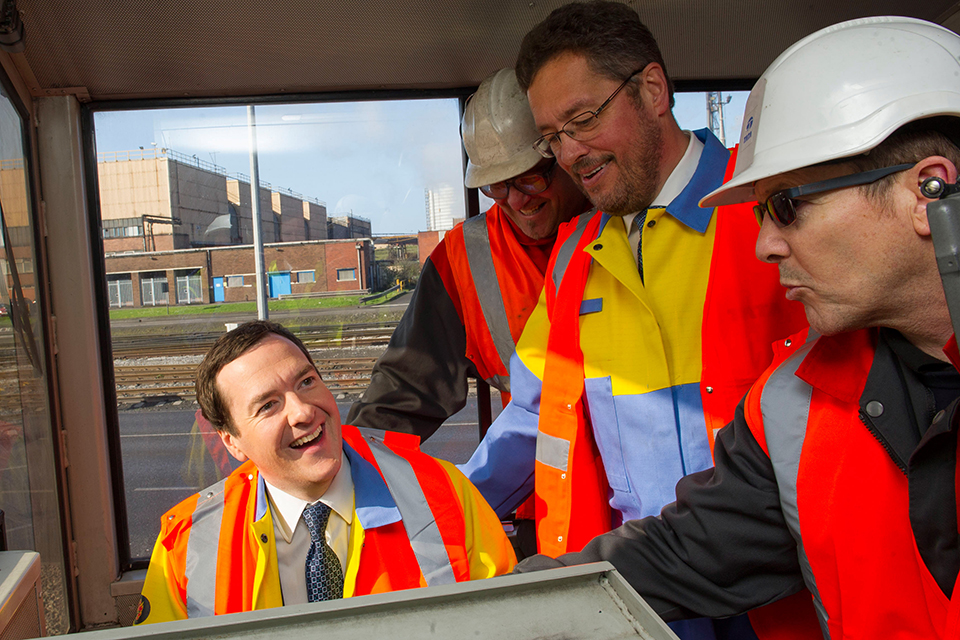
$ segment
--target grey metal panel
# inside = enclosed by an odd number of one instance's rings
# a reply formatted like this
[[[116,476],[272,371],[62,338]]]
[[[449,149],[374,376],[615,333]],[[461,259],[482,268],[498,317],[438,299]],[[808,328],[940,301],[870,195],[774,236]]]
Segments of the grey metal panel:
[[[55,425],[66,434],[63,461],[69,460],[69,472],[66,476],[69,503],[66,520],[72,523],[77,573],[75,578],[80,598],[80,614],[83,625],[109,624],[117,621],[115,603],[107,588],[120,573],[116,528],[114,520],[114,492],[124,488],[112,486],[107,417],[106,393],[102,377],[103,368],[96,302],[97,287],[94,260],[102,260],[91,249],[97,243],[91,236],[86,204],[88,195],[82,163],[80,105],[73,97],[41,98],[36,104],[39,127],[37,133],[38,155],[43,197],[49,279],[56,351],[56,362],[61,424]]]
[[[678,640],[676,636],[607,562],[470,582],[216,617],[85,633],[84,640],[121,640],[131,638],[158,640],[189,640],[212,637],[251,640],[297,640],[320,637],[342,640],[453,638],[469,637],[478,640],[521,640],[547,638],[606,640],[641,638],[649,640]]]

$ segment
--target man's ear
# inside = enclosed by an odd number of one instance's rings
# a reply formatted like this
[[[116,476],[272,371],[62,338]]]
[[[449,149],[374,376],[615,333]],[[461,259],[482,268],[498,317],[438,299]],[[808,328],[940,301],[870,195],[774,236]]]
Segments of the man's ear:
[[[239,438],[225,431],[222,430],[217,432],[224,445],[230,454],[238,461],[242,463],[248,459],[239,446]]]
[[[916,183],[911,192],[916,201],[912,217],[915,230],[919,235],[929,237],[931,232],[926,213],[926,205],[933,201],[921,192],[920,187],[925,180],[932,177],[937,177],[951,185],[957,182],[958,171],[953,162],[941,156],[931,156],[920,161],[912,170],[917,173]]]
[[[649,97],[657,115],[662,115],[670,111],[669,85],[666,78],[664,71],[660,64],[654,62],[648,64],[638,76],[641,82],[641,88]]]

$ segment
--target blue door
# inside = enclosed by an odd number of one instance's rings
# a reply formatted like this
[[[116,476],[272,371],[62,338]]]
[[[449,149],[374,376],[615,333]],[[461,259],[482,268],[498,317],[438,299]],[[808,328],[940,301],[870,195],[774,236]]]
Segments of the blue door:
[[[225,298],[224,297],[224,281],[223,277],[213,277],[213,286],[214,302],[223,302]]]
[[[280,295],[291,294],[291,281],[290,272],[282,272],[278,273],[269,273],[269,298],[278,298]]]

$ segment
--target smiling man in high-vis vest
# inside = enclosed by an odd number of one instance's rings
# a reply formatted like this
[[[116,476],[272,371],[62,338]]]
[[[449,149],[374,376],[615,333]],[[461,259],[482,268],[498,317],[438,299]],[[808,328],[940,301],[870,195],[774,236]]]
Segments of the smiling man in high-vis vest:
[[[516,68],[541,135],[534,147],[569,173],[600,211],[580,217],[561,227],[540,301],[527,324],[510,368],[513,398],[463,470],[501,515],[535,490],[538,550],[551,555],[580,550],[590,539],[629,520],[655,514],[674,497],[675,483],[685,475],[711,467],[715,432],[732,418],[737,402],[773,358],[772,341],[805,325],[801,304],[783,299],[775,266],[756,262],[752,252],[759,226],[749,205],[722,211],[698,208],[698,200],[719,186],[732,167],[731,154],[709,130],[683,131],[673,117],[673,88],[654,37],[629,6],[615,2],[564,4],[525,36]],[[682,638],[710,638],[720,623],[703,620],[675,626]],[[754,637],[748,627],[740,637]]]
[[[204,415],[217,429],[227,450],[244,464],[224,480],[177,505],[164,516],[146,577],[136,624],[231,613],[491,577],[511,570],[516,560],[498,519],[472,486],[452,465],[420,453],[416,438],[393,433],[388,444],[362,437],[356,427],[341,425],[336,402],[320,378],[310,355],[298,338],[275,322],[249,322],[219,338],[198,369],[197,396]]]
[[[583,551],[553,559],[536,556],[520,571],[603,559],[611,561],[659,613],[669,619],[695,615],[728,616],[774,600],[805,585],[813,596],[823,636],[832,640],[863,638],[960,638],[960,530],[958,526],[960,361],[939,269],[955,274],[956,258],[939,260],[927,207],[935,199],[960,189],[960,36],[938,25],[904,17],[878,17],[839,23],[808,36],[780,55],[760,77],[747,102],[738,161],[732,179],[702,200],[705,207],[755,200],[762,226],[756,246],[757,258],[778,266],[786,297],[803,303],[811,329],[780,341],[775,363],[756,381],[714,446],[716,468],[683,478],[677,486],[677,500],[657,517],[634,521],[589,543]]]

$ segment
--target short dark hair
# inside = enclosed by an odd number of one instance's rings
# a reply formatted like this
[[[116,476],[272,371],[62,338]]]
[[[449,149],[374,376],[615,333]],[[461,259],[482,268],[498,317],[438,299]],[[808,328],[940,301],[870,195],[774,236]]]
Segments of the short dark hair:
[[[278,323],[265,320],[258,320],[245,323],[221,336],[207,353],[198,368],[195,388],[197,399],[204,417],[219,431],[224,431],[234,436],[238,435],[216,381],[219,372],[227,365],[241,356],[268,335],[275,334],[285,338],[297,346],[315,368],[317,368],[309,352],[300,339],[289,330]]]
[[[590,2],[576,2],[562,6],[551,12],[547,18],[528,32],[522,41],[516,65],[516,72],[520,86],[526,91],[541,68],[556,56],[568,52],[584,56],[593,71],[621,83],[631,74],[655,62],[661,66],[667,82],[671,109],[674,105],[674,88],[656,40],[649,29],[639,18],[637,12],[624,4],[603,0],[595,0]]]
[[[867,171],[901,164],[916,163],[933,156],[943,156],[960,169],[960,118],[944,116],[921,119],[908,123],[895,131],[876,147],[865,153],[845,159],[839,162],[848,162],[858,171]],[[874,183],[861,187],[864,193],[875,200],[884,200],[891,185],[895,183],[898,174],[894,174]]]

